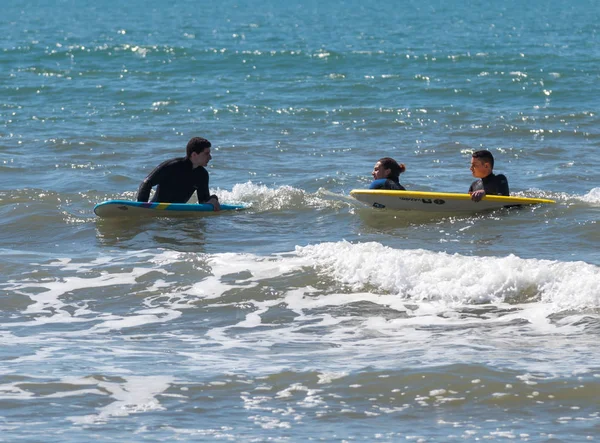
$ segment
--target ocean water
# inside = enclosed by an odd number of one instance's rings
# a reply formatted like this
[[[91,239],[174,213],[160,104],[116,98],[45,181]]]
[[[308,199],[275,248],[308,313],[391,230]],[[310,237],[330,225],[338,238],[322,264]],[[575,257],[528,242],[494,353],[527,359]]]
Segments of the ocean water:
[[[600,440],[600,183],[597,172],[600,161],[600,7],[592,0],[358,2],[354,0],[325,2],[146,0],[92,2],[88,0],[7,1],[2,4],[0,57],[0,441],[489,441],[596,441]],[[555,199],[557,204],[469,215],[404,213],[371,209],[350,198],[350,190],[370,184],[372,167],[379,157],[392,156],[408,167],[400,182],[413,190],[465,192],[473,179],[468,167],[472,150],[491,149],[514,195]],[[162,160],[182,155],[191,136],[204,136],[214,144],[210,188],[223,202],[249,205],[244,212],[181,219],[105,220],[94,216],[93,205],[108,199],[133,199],[141,180]]]

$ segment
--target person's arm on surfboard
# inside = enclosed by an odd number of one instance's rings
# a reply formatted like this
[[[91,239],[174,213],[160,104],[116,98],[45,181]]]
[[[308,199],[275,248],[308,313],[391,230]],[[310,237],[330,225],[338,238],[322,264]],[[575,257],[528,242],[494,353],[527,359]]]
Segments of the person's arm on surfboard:
[[[207,204],[212,204],[214,208],[215,211],[220,211],[220,204],[216,195],[212,195],[209,200],[206,201]]]
[[[494,181],[491,185],[491,191],[488,195],[495,195],[508,196],[510,195],[508,183],[507,179],[504,175],[500,174],[494,177]],[[483,189],[472,191],[475,183],[471,185],[469,192],[473,201],[477,202],[481,201],[483,197],[487,195],[486,191]]]
[[[197,190],[197,196],[199,204],[200,203],[212,204],[215,211],[220,211],[220,204],[216,195],[210,195],[209,186],[209,174],[205,169],[205,176],[203,176],[201,181],[198,185]]]
[[[137,192],[136,201],[141,202],[147,202],[149,198],[152,187],[151,183],[147,180],[145,179],[140,186]]]
[[[482,200],[482,199],[486,194],[484,190],[479,190],[470,193],[471,197],[471,200],[475,201],[473,202],[478,202]]]

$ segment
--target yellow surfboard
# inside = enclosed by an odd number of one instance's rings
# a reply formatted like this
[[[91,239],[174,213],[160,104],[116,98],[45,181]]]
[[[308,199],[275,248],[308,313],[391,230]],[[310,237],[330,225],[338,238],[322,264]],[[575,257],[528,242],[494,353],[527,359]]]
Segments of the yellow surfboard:
[[[439,212],[474,212],[497,209],[505,207],[515,206],[545,204],[555,204],[554,200],[547,199],[505,196],[486,196],[479,202],[472,201],[470,194],[435,192],[404,191],[368,189],[355,189],[350,192],[351,196],[361,202],[373,207],[397,210]]]

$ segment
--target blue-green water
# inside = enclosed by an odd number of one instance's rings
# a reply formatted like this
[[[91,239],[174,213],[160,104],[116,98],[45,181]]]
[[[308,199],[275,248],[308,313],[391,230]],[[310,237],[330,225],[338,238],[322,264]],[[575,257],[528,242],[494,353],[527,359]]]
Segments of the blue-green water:
[[[0,441],[401,441],[499,440],[536,441],[593,441],[599,438],[600,233],[599,128],[600,9],[595,1],[469,2],[334,2],[136,1],[71,1],[4,2],[0,22],[0,299]],[[552,198],[555,205],[463,216],[376,211],[351,199],[349,190],[368,186],[374,162],[389,155],[408,166],[401,183],[414,190],[465,192],[471,183],[470,152],[484,148],[494,152],[497,172],[507,174],[514,195]],[[132,199],[142,179],[161,161],[182,155],[191,136],[204,136],[212,142],[211,188],[224,202],[250,204],[249,211],[198,218],[113,221],[95,218],[92,206],[106,199]]]

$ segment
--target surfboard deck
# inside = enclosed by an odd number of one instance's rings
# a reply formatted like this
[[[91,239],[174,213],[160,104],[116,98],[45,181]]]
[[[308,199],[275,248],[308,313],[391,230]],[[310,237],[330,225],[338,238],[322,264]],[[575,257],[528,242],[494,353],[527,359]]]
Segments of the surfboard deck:
[[[535,198],[503,196],[486,196],[479,202],[472,201],[470,194],[435,192],[403,191],[366,189],[355,189],[350,192],[351,196],[361,202],[373,207],[397,210],[439,212],[475,212],[498,209],[505,207],[544,204],[554,204],[554,200]]]
[[[98,216],[104,218],[127,217],[174,217],[206,215],[210,213],[215,213],[213,205],[209,204],[168,203],[146,202],[140,202],[124,200],[110,200],[97,204],[94,208],[94,213]],[[221,204],[221,211],[235,211],[247,208],[242,205],[235,205]]]

